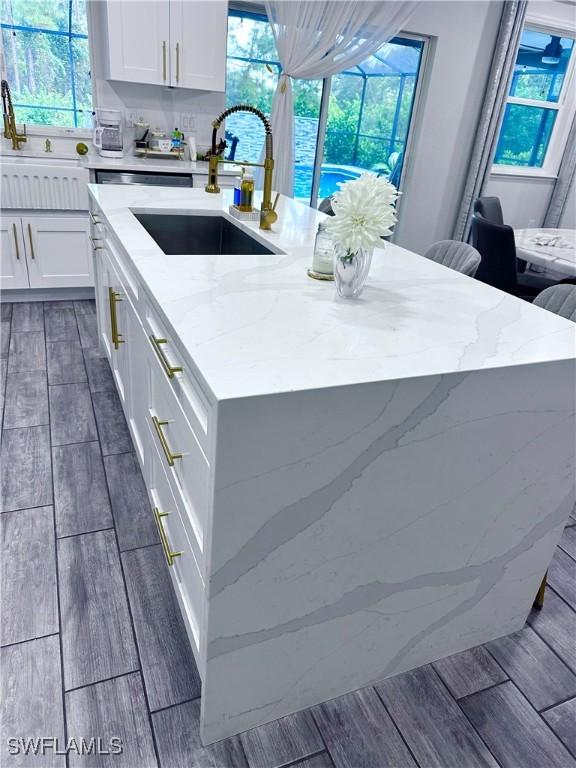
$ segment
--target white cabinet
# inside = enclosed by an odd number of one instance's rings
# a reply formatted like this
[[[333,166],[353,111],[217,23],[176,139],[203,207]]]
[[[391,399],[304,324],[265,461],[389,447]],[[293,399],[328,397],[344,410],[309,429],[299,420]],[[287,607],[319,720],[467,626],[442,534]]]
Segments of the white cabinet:
[[[227,24],[228,4],[219,0],[210,0],[202,2],[190,2],[190,0],[170,0],[171,85],[198,90],[225,91],[227,40]]]
[[[225,91],[225,79],[228,5],[222,0],[197,1],[193,0],[109,0],[105,5],[104,23],[107,34],[107,78],[114,80],[214,91]]]
[[[2,217],[2,249],[0,279],[1,289],[22,288],[53,288],[88,287],[93,285],[92,260],[88,237],[89,227],[87,218],[68,216],[30,216],[18,217]]]
[[[23,288],[29,288],[29,282],[22,228],[22,221],[20,217],[2,217],[0,229],[1,240],[0,259],[0,285],[2,289]]]
[[[109,0],[106,4],[106,23],[108,40],[108,79],[149,84],[170,85],[170,21],[168,0],[155,0],[151,2],[144,0]]]
[[[83,217],[22,217],[27,257],[30,288],[85,287],[93,285],[92,260],[88,236],[89,229],[88,220]]]
[[[143,396],[145,390],[144,361],[146,354],[145,338],[141,323],[115,265],[104,245],[97,245],[95,252],[95,290],[98,309],[98,324],[100,341],[108,357],[125,415],[130,427],[139,458],[143,462],[143,429],[146,406]]]

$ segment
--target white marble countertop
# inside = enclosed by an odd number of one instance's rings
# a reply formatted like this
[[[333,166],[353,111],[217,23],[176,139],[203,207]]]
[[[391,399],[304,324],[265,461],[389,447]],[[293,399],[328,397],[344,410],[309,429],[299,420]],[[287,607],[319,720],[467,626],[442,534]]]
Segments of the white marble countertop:
[[[0,154],[0,163],[4,164],[14,162],[32,165],[36,163],[44,165],[57,165],[80,167],[97,170],[138,171],[150,173],[164,172],[168,173],[195,174],[208,175],[208,163],[203,161],[192,162],[187,160],[179,160],[171,158],[140,158],[128,153],[120,158],[110,158],[91,153],[82,157],[76,154],[48,153],[32,153],[25,150],[15,151],[4,150]],[[240,166],[224,163],[219,166],[219,173],[225,175],[240,175]]]
[[[187,160],[182,160],[165,158],[142,158],[127,154],[121,158],[110,158],[97,155],[89,155],[86,160],[82,161],[85,168],[99,170],[138,171],[153,173],[158,172],[208,175],[208,163],[203,161],[192,162]],[[219,166],[219,173],[226,175],[240,175],[240,170],[239,166],[224,163]]]
[[[375,252],[367,287],[361,300],[336,300],[333,283],[311,280],[305,272],[311,263],[315,231],[322,214],[283,196],[278,204],[279,222],[266,234],[250,223],[240,225],[282,255],[227,256],[165,255],[131,213],[131,209],[143,212],[227,212],[232,190],[211,196],[200,189],[186,189],[90,185],[90,192],[131,259],[149,293],[189,355],[191,363],[217,400],[320,388],[572,359],[576,356],[576,327],[566,320],[392,244]]]

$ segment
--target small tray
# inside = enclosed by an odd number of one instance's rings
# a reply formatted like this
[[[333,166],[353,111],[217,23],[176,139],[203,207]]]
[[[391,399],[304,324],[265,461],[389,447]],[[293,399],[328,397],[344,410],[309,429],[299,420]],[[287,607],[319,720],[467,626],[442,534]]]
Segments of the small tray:
[[[307,273],[309,277],[317,280],[326,281],[334,281],[334,276],[329,274],[316,272],[311,269],[307,269]]]
[[[150,158],[155,158],[184,159],[184,149],[173,149],[169,152],[160,152],[162,151],[146,148],[136,148],[134,150],[134,154],[139,157]]]
[[[253,222],[258,222],[260,219],[260,211],[256,209],[252,211],[248,212],[242,211],[237,207],[233,205],[229,205],[229,212],[231,215],[239,220]]]

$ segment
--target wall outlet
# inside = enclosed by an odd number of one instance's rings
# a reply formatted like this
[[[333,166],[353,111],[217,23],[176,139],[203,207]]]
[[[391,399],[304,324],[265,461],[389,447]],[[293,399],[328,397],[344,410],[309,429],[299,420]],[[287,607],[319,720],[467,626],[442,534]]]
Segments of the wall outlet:
[[[186,133],[193,132],[197,131],[197,126],[196,119],[195,115],[182,113],[180,121],[181,122],[180,129],[181,130]]]

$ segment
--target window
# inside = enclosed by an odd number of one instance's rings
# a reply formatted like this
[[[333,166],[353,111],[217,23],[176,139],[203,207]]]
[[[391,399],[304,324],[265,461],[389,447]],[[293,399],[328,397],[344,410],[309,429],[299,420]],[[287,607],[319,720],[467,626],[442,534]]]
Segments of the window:
[[[561,124],[565,107],[564,103],[573,66],[572,57],[575,39],[526,26],[522,34],[494,162],[498,165],[533,168],[547,168],[553,172],[553,144],[556,138],[562,139]]]
[[[359,66],[330,78],[329,82],[318,80],[294,80],[295,126],[295,177],[294,194],[297,199],[314,204],[337,190],[339,182],[358,177],[366,170],[385,175],[398,185],[402,168],[424,43],[420,40],[398,37]],[[227,102],[229,106],[241,102],[253,104],[269,115],[277,81],[281,71],[270,26],[264,15],[231,10],[229,21],[227,79]],[[236,113],[227,120],[226,129],[230,156],[238,160],[258,161],[265,133],[257,117],[244,113]],[[322,97],[328,86],[330,95],[324,105]],[[320,168],[316,167],[317,153],[323,158]]]
[[[71,128],[89,128],[92,124],[92,102],[85,0],[45,0],[38,2],[27,0],[1,0],[2,16],[2,44],[8,81],[10,85],[17,122]]]

